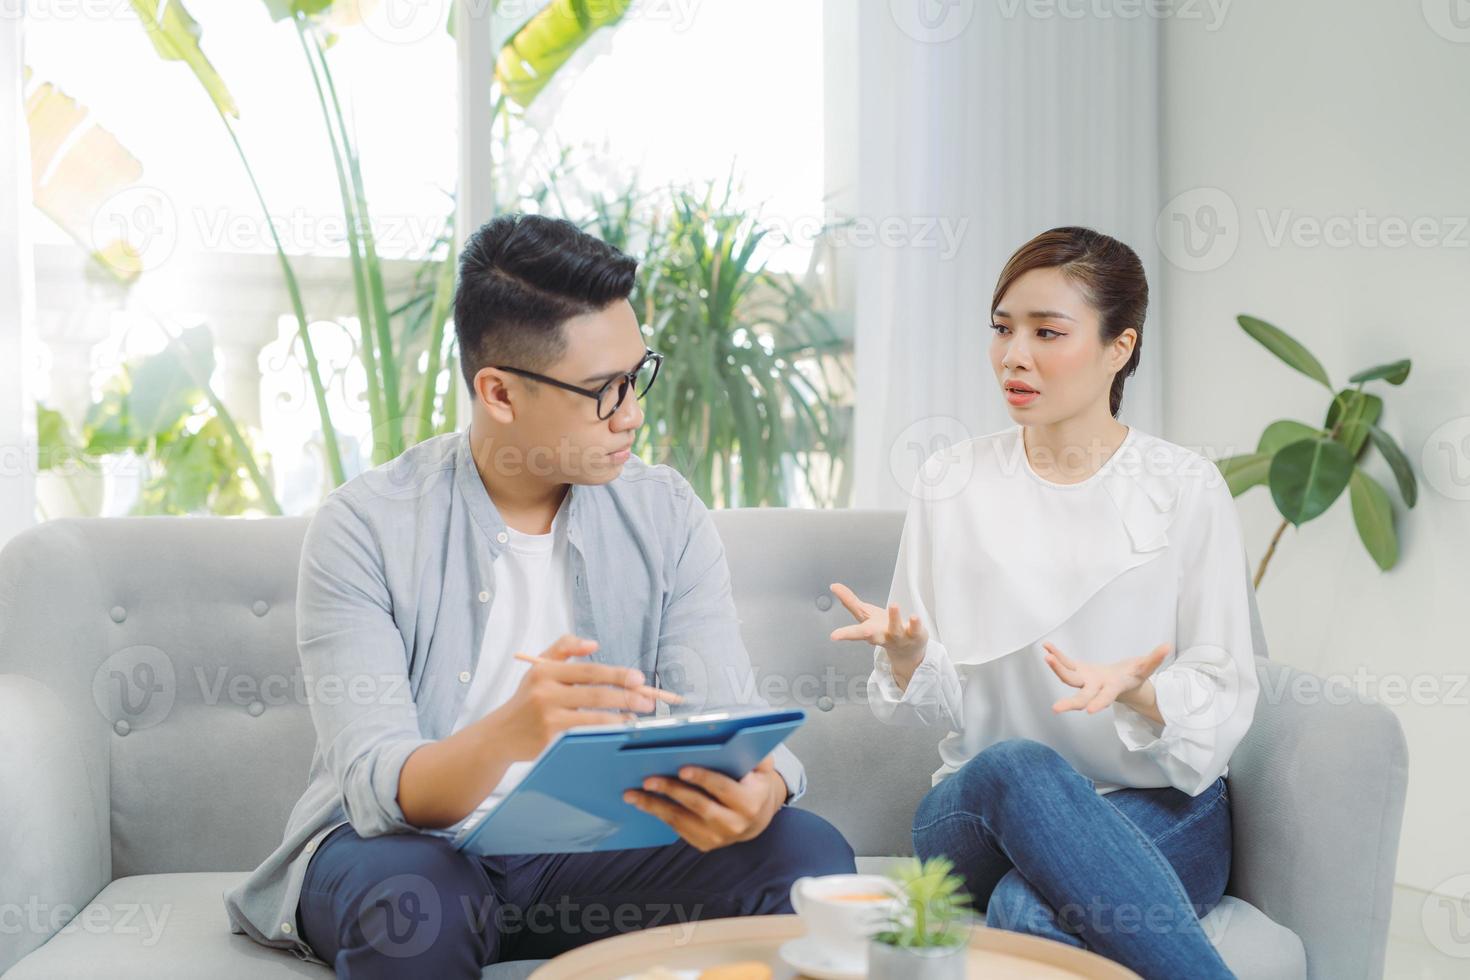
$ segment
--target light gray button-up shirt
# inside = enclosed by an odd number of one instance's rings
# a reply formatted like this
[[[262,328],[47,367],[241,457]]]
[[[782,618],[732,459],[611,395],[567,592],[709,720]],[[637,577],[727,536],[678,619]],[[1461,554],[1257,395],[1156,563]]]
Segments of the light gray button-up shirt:
[[[363,837],[420,830],[406,821],[397,801],[399,771],[414,749],[450,735],[478,658],[494,590],[493,564],[506,545],[505,526],[479,477],[466,430],[428,440],[331,492],[309,524],[301,554],[296,608],[298,643],[317,739],[306,790],[291,812],[282,843],[246,880],[223,896],[233,931],[319,962],[296,930],[296,906],[308,862],[322,838],[346,821]],[[606,485],[571,485],[567,502],[576,634],[599,641],[591,661],[639,668],[660,686],[685,696],[684,710],[729,706],[763,707],[740,635],[723,548],[706,507],[681,475],[666,466],[649,466],[635,456]],[[804,769],[783,745],[773,759],[794,800],[805,791]]]

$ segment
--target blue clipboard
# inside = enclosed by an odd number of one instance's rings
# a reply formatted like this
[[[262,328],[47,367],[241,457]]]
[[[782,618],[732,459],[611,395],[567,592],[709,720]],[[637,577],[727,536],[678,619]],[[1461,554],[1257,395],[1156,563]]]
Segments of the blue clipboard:
[[[492,810],[472,816],[453,838],[457,849],[486,856],[604,851],[667,845],[680,838],[665,822],[623,801],[624,791],[639,788],[645,778],[657,775],[675,777],[683,765],[700,766],[739,780],[806,720],[801,708],[747,712],[717,711],[647,718],[627,725],[581,727],[564,732],[544,750],[522,781]]]

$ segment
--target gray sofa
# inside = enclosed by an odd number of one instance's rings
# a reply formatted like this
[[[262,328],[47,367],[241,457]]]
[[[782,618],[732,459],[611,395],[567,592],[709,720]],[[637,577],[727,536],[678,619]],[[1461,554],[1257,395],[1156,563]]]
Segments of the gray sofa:
[[[6,980],[70,977],[327,977],[328,970],[230,934],[220,896],[272,849],[304,784],[315,734],[299,688],[292,602],[305,519],[62,519],[28,530],[0,551],[0,972]],[[1205,922],[1232,968],[1243,978],[1343,980],[1381,976],[1406,778],[1406,751],[1400,725],[1386,708],[1364,703],[1335,704],[1295,684],[1315,679],[1261,659],[1264,694],[1253,730],[1231,763],[1236,848],[1229,897]],[[811,776],[804,805],[840,826],[868,867],[910,850],[910,818],[937,764],[937,732],[883,727],[864,704],[869,655],[826,637],[847,615],[827,589],[841,579],[865,596],[886,596],[902,518],[897,512],[748,510],[717,513],[759,690],[773,703],[800,704],[811,718],[792,743]],[[530,964],[503,964],[486,970],[486,977],[523,977]]]

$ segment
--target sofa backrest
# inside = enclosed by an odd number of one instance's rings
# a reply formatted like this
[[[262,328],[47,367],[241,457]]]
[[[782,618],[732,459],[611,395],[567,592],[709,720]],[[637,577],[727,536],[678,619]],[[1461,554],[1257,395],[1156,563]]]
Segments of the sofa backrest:
[[[70,712],[84,740],[106,742],[105,765],[94,786],[111,822],[112,877],[160,872],[250,869],[279,844],[290,809],[304,789],[315,736],[308,707],[300,691],[294,615],[297,564],[307,519],[137,518],[55,520],[18,535],[0,554],[0,672],[28,675],[49,687]]]
[[[291,808],[304,788],[315,738],[295,647],[294,594],[305,519],[150,518],[52,520],[15,538],[0,555],[0,672],[30,676],[50,688],[70,711],[83,738],[107,744],[105,770],[93,775],[97,797],[111,821],[112,876],[160,872],[249,869],[277,846]],[[938,733],[889,728],[875,721],[866,705],[864,683],[871,666],[871,649],[827,639],[834,626],[852,621],[826,587],[839,579],[874,601],[885,602],[903,515],[896,512],[717,511],[714,519],[727,546],[737,605],[758,691],[776,705],[800,704],[811,719],[790,744],[808,766],[810,789],[803,804],[841,826],[860,854],[908,853],[910,817],[936,766]]]
[[[26,675],[48,686],[71,712],[83,740],[107,744],[105,768],[88,776],[110,822],[113,877],[144,873],[250,869],[273,850],[305,784],[315,738],[295,646],[294,588],[307,519],[151,518],[59,519],[26,531],[0,551],[0,672]],[[714,520],[726,546],[737,609],[758,692],[775,706],[801,706],[809,719],[789,743],[808,768],[808,794],[800,803],[841,827],[859,855],[911,854],[910,820],[939,763],[937,730],[885,726],[872,715],[865,698],[872,648],[828,639],[833,628],[853,621],[827,587],[840,580],[869,602],[886,603],[903,519],[901,511],[739,509],[715,511]]]

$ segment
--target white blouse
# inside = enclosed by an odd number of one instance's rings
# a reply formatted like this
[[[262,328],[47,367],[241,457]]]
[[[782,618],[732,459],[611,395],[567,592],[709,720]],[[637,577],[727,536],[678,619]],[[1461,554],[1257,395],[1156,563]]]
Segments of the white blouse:
[[[885,723],[946,727],[936,784],[980,750],[1003,739],[1025,737],[1052,746],[1103,793],[1118,789],[1173,786],[1194,797],[1227,772],[1227,761],[1252,722],[1258,691],[1252,626],[1249,569],[1233,497],[1215,464],[1192,451],[1130,428],[1121,446],[1088,478],[1077,484],[1056,484],[1035,473],[1025,454],[1020,425],[936,452],[916,475],[889,599],[906,618],[917,614],[930,635],[925,654],[905,690],[897,687],[885,649],[876,646],[868,690],[871,709]],[[1145,655],[1165,641],[1173,648],[1152,677],[1163,726],[1121,703],[1099,712],[1052,710],[1053,702],[1077,694],[1046,665],[1042,642],[1050,642],[1073,660],[1104,663]]]

